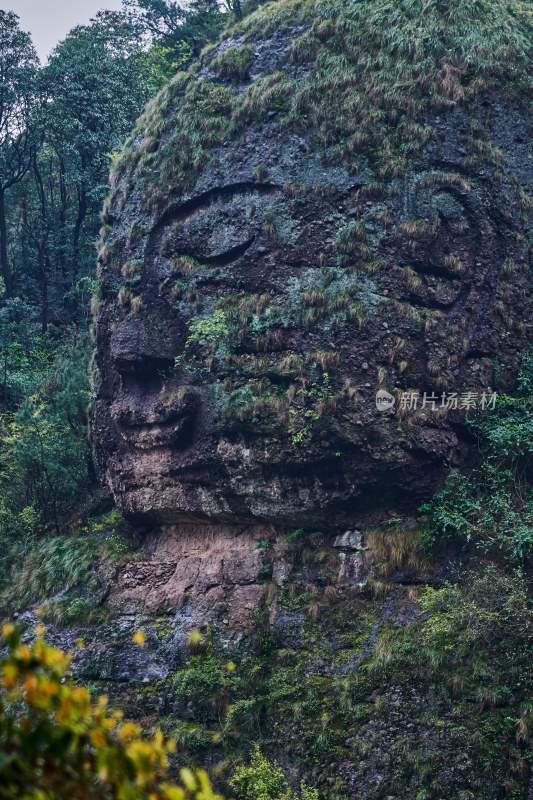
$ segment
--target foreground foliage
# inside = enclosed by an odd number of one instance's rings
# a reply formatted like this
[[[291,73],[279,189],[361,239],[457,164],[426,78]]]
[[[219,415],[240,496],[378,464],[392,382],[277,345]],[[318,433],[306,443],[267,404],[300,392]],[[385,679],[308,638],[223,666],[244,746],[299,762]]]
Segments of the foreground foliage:
[[[164,777],[168,767],[168,753],[175,750],[173,742],[165,742],[160,731],[150,740],[143,738],[139,724],[123,721],[121,712],[107,713],[107,698],[102,695],[94,705],[86,688],[75,686],[66,676],[70,657],[47,644],[42,637],[44,628],[36,630],[39,636],[31,647],[22,643],[13,625],[4,625],[3,633],[7,640],[9,654],[0,667],[5,693],[0,701],[0,797],[9,800],[59,800],[65,798],[115,798],[123,800],[221,800],[221,796],[214,794],[207,776],[203,771],[180,770],[181,786],[165,781]]]

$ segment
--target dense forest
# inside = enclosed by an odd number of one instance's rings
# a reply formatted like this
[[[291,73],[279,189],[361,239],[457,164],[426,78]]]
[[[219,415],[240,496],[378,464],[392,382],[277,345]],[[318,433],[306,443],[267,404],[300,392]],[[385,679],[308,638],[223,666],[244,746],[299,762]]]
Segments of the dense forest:
[[[154,0],[127,0],[121,13],[101,11],[89,25],[76,27],[54,50],[45,66],[40,66],[30,35],[21,30],[15,13],[1,12],[1,43],[0,240],[2,275],[0,318],[1,382],[0,528],[3,541],[29,539],[46,530],[63,531],[71,511],[91,494],[97,483],[88,436],[91,299],[96,289],[96,245],[110,167],[146,102],[180,69],[185,69],[206,43],[216,38],[230,18],[239,18],[251,10],[248,4],[232,3],[224,10],[213,0],[196,0],[183,10],[177,4]]]
[[[122,11],[104,10],[59,41],[44,65],[15,13],[0,10],[0,617],[0,799],[221,800],[222,795],[255,800],[533,800],[533,293],[532,105],[533,11],[524,0],[122,0]]]

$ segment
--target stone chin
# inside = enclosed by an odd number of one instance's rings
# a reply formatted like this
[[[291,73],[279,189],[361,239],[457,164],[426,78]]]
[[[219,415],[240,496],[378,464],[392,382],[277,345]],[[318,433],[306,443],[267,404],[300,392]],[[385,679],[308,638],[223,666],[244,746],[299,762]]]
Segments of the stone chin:
[[[113,456],[107,456],[106,479],[118,505],[125,514],[136,521],[166,524],[181,522],[271,522],[288,528],[306,526],[329,530],[346,529],[354,519],[374,519],[402,510],[407,513],[438,484],[443,460],[459,461],[466,456],[465,448],[452,430],[424,429],[423,452],[410,453],[369,423],[358,427],[363,431],[357,444],[344,442],[345,451],[332,453],[329,446],[319,447],[312,460],[306,453],[288,453],[287,460],[275,463],[269,461],[264,443],[253,446],[224,439],[192,442],[189,449],[178,449],[169,442],[146,441],[141,448],[137,441],[120,439],[118,450]],[[372,449],[368,444],[368,439],[374,439]]]

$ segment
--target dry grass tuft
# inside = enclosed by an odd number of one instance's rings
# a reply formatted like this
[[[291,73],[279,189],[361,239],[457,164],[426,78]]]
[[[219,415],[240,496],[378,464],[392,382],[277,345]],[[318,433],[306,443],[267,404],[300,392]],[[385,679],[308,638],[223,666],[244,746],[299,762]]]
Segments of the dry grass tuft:
[[[424,554],[422,546],[422,530],[411,531],[401,529],[393,530],[372,529],[366,532],[367,541],[377,561],[376,574],[385,579],[389,578],[396,572],[400,571],[411,574],[429,570],[430,566]]]

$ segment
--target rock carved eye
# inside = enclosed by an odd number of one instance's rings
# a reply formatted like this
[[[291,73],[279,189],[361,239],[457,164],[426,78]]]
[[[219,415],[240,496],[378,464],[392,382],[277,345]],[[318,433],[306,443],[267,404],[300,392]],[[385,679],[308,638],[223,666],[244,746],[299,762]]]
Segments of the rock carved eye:
[[[264,227],[266,218],[271,211],[269,206],[281,196],[279,187],[267,184],[242,183],[211,190],[169,210],[153,231],[149,245],[155,253],[159,252],[159,274],[192,271],[196,268],[206,267],[210,268],[225,267],[238,261],[254,243]]]
[[[435,213],[439,215],[442,219],[452,222],[460,222],[467,223],[467,218],[463,204],[449,192],[442,190],[434,194],[432,198],[432,206]]]

